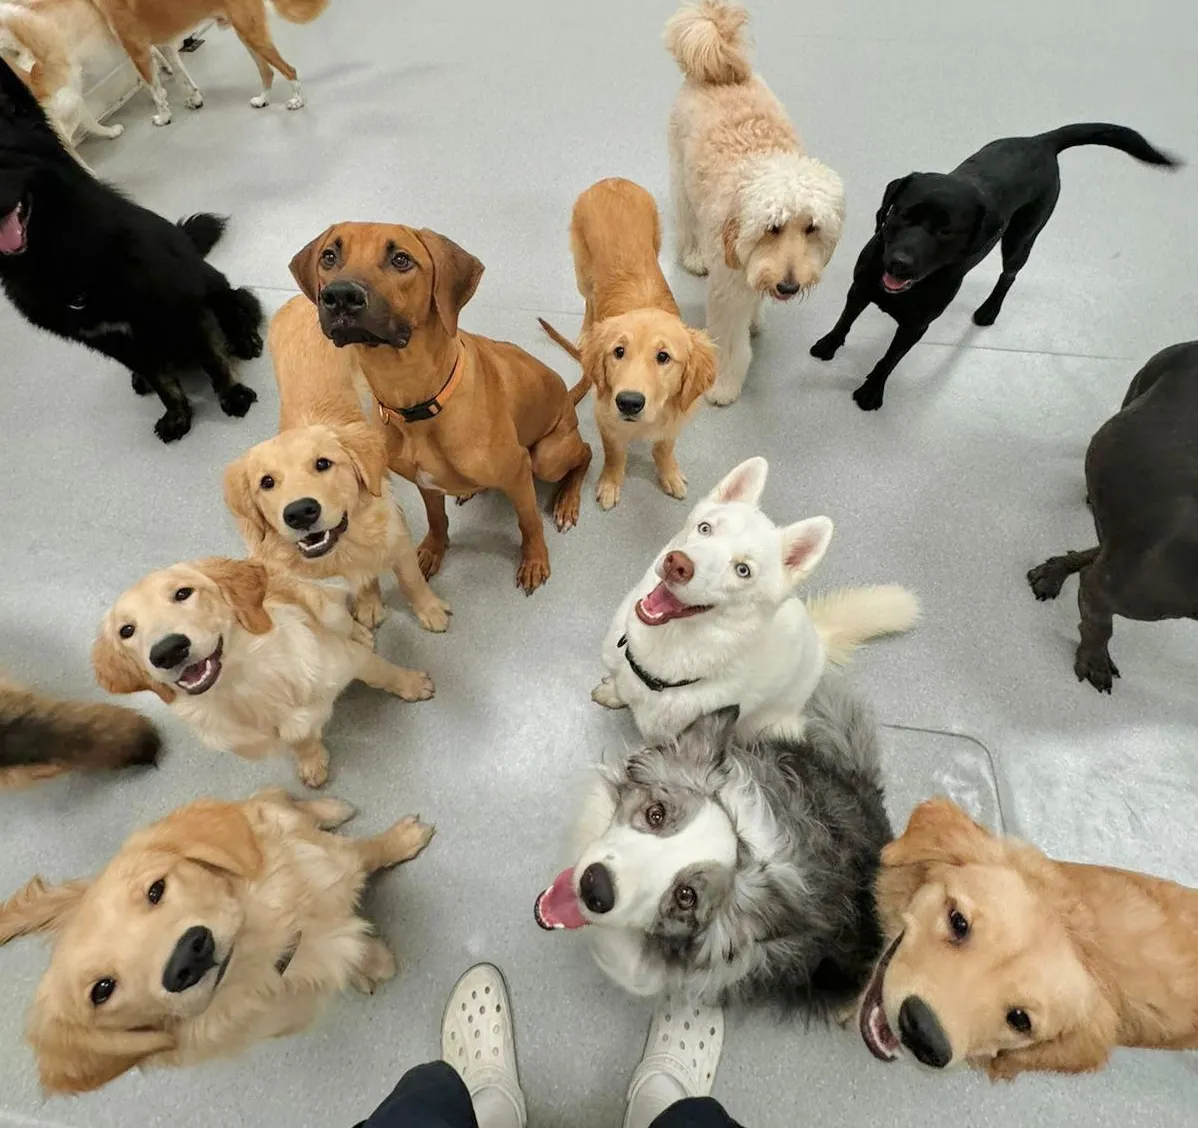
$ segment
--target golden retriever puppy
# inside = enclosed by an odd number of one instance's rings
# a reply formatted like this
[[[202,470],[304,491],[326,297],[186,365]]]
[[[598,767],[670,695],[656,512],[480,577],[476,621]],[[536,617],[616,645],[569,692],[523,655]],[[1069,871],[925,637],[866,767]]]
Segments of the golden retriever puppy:
[[[840,176],[805,152],[780,102],[751,67],[743,31],[749,15],[742,6],[713,0],[681,8],[666,24],[665,43],[686,77],[672,109],[669,126],[671,179],[682,265],[694,274],[710,274],[707,302],[707,328],[719,349],[719,373],[707,399],[716,404],[729,404],[739,397],[751,359],[750,330],[759,328],[762,296],[784,302],[807,293],[817,284],[840,239],[844,216],[844,193]]]
[[[432,698],[435,687],[425,672],[397,667],[374,654],[370,632],[352,619],[342,593],[295,579],[258,561],[206,558],[151,573],[125,592],[105,616],[91,655],[97,680],[108,692],[124,694],[150,689],[195,727],[206,744],[252,759],[289,752],[295,757],[301,779],[309,787],[322,787],[328,779],[329,756],[320,735],[343,688],[356,679],[410,701]]]
[[[632,441],[649,441],[661,488],[673,498],[685,498],[687,483],[674,454],[675,439],[715,379],[715,350],[705,333],[686,327],[658,262],[661,242],[660,220],[654,199],[645,189],[628,180],[609,177],[581,193],[574,206],[570,234],[578,288],[585,301],[584,327],[577,350],[542,319],[546,332],[582,363],[584,377],[595,391],[595,418],[604,446],[605,464],[597,486],[597,502],[605,511],[618,503],[626,469],[628,447]]]
[[[281,791],[267,791],[244,802],[196,801],[131,836],[98,878],[48,886],[37,876],[0,907],[0,944],[33,931],[55,935],[50,964],[36,992],[27,1028],[44,1088],[51,1093],[76,1093],[96,1089],[137,1065],[185,1065],[237,1052],[256,1041],[298,1032],[307,1026],[331,997],[351,986],[367,994],[396,973],[395,957],[358,911],[360,894],[370,873],[415,858],[429,842],[434,829],[409,816],[379,835],[355,839],[327,833],[354,815],[351,805],[331,798],[296,802]]]
[[[250,554],[306,580],[345,579],[353,593],[355,619],[372,629],[386,616],[378,576],[390,570],[423,629],[444,632],[451,609],[432,592],[420,568],[404,516],[391,495],[385,436],[363,413],[354,381],[352,359],[324,336],[312,304],[301,295],[284,304],[272,320],[268,340],[280,396],[280,435],[257,445],[225,468],[224,497],[238,524]]]
[[[858,1025],[867,1047],[881,1060],[893,1060],[903,1047],[924,1064],[938,1068],[964,1063],[985,1069],[993,1079],[1009,1079],[1026,1070],[1081,1072],[1102,1068],[1115,1046],[1172,1049],[1198,1048],[1198,891],[1149,876],[1108,867],[1056,862],[1026,843],[993,835],[944,798],[917,806],[904,835],[884,848],[876,890],[879,912],[889,942],[862,1000]]]

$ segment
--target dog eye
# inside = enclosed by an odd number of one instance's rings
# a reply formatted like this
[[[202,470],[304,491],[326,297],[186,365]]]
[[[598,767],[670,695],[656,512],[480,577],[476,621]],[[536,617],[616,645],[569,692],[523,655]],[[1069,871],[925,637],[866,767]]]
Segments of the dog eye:
[[[161,900],[165,892],[165,879],[157,879],[149,888],[146,893],[147,901],[152,905],[157,905]]]
[[[773,224],[768,229],[768,233],[775,236],[781,234],[784,225],[778,224]]]
[[[1009,1026],[1017,1032],[1025,1035],[1030,1033],[1032,1025],[1031,1020],[1026,1011],[1020,1008],[1013,1008],[1006,1013],[1006,1020]]]
[[[806,228],[805,234],[812,235],[819,231],[818,225],[811,221]]]
[[[330,469],[333,464],[331,460],[322,457],[315,460],[315,469],[319,472],[324,472]]]
[[[659,827],[664,823],[666,814],[665,808],[662,803],[658,802],[648,807],[645,814],[646,821],[649,826],[655,828]]]
[[[745,579],[750,578],[752,573],[749,565],[743,562],[740,562],[735,567],[735,571],[738,577]]]
[[[621,345],[615,347],[613,351],[613,356],[617,359],[622,359],[625,354],[625,347]]]
[[[405,272],[411,270],[415,265],[414,261],[409,254],[403,251],[398,251],[391,256],[390,262],[398,271]]]
[[[190,598],[194,589],[190,587],[181,587],[174,592],[174,600],[177,602],[183,602]]]
[[[264,475],[260,480],[259,485],[262,490],[269,490],[273,488],[275,484],[275,481],[273,477],[269,475]]]
[[[337,261],[337,255],[335,250],[331,248],[327,248],[321,253],[320,260],[321,264],[326,267],[332,267],[336,265]]]
[[[709,536],[712,532],[712,527],[710,523],[704,521],[697,524],[696,531],[703,536]]]
[[[948,914],[948,920],[949,926],[954,938],[959,941],[967,938],[970,931],[970,926],[969,922],[963,914],[954,907]]]
[[[117,986],[115,979],[105,977],[96,982],[93,986],[90,993],[90,1000],[94,1006],[101,1006],[110,999]]]
[[[656,355],[656,360],[659,365],[663,365],[669,362],[671,358],[669,353],[665,350],[659,350]]]
[[[674,897],[675,901],[679,908],[686,910],[692,909],[695,905],[697,901],[697,895],[695,890],[690,886],[684,885],[679,887],[675,890]]]
[[[133,624],[125,623],[119,628],[118,633],[121,638],[126,640],[134,636],[135,631],[135,627]]]

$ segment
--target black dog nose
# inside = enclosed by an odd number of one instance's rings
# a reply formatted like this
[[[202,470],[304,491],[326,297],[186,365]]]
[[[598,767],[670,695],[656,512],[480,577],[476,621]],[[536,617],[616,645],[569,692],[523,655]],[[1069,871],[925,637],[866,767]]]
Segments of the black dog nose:
[[[283,519],[286,525],[295,530],[308,530],[318,520],[321,514],[321,508],[318,502],[312,498],[302,498],[289,503],[283,510]]]
[[[163,972],[162,983],[165,990],[171,993],[181,993],[196,985],[215,965],[215,940],[210,930],[205,927],[196,926],[187,930],[179,940]]]
[[[331,312],[351,313],[359,311],[367,305],[369,294],[361,284],[346,280],[338,280],[328,284],[320,291],[320,303]]]
[[[775,287],[778,293],[789,296],[798,293],[801,287],[798,283],[786,280],[777,283]]]
[[[593,863],[584,870],[580,880],[580,896],[587,908],[593,913],[604,914],[611,911],[615,904],[615,889],[610,871],[600,863]]]
[[[889,255],[884,264],[885,271],[895,277],[901,279],[907,279],[913,272],[913,259],[905,253],[896,251]]]
[[[616,395],[615,402],[618,409],[623,415],[637,415],[642,411],[645,405],[645,396],[635,392],[621,392]]]
[[[901,1040],[921,1063],[937,1068],[943,1068],[949,1064],[953,1057],[951,1045],[933,1010],[919,996],[909,996],[902,1003],[899,1013],[899,1029]]]
[[[157,668],[167,670],[172,669],[182,664],[189,656],[191,641],[185,634],[173,633],[158,640],[151,648],[149,654],[151,663]]]

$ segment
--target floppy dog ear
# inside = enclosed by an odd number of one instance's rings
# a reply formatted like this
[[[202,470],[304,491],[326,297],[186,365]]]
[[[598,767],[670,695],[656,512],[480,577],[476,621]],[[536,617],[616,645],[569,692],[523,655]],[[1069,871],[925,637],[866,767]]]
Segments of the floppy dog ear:
[[[818,516],[795,523],[782,530],[782,555],[783,565],[793,584],[797,583],[810,574],[819,565],[829,546],[835,528],[831,519],[825,516]]]
[[[898,196],[908,184],[914,174],[910,174],[901,178],[893,180],[886,187],[881,204],[876,214],[875,221],[875,234],[881,231],[887,215]]]
[[[680,409],[684,412],[688,411],[693,405],[715,382],[717,370],[715,346],[708,335],[704,331],[689,329],[690,353],[683,374],[680,396]]]
[[[733,734],[740,715],[740,706],[733,705],[702,716],[687,727],[676,739],[677,753],[681,759],[691,763],[714,763],[721,758]]]
[[[90,885],[88,880],[76,880],[49,887],[40,876],[35,876],[7,900],[0,904],[0,946],[17,937],[40,932],[55,931],[64,923]]]
[[[147,690],[154,692],[168,705],[174,701],[176,693],[173,687],[153,680],[146,673],[138,659],[127,650],[113,637],[113,624],[107,619],[93,645],[91,658],[94,672],[99,685],[109,693],[118,694],[130,694]]]
[[[199,800],[177,810],[142,832],[125,847],[137,850],[164,851],[240,878],[249,879],[259,874],[263,864],[263,857],[252,828],[239,803],[210,800]]]
[[[598,397],[608,394],[611,387],[607,372],[607,360],[611,350],[611,331],[605,328],[606,322],[596,322],[584,331],[579,340],[580,363],[583,375]]]
[[[383,490],[383,481],[386,470],[386,441],[379,429],[367,422],[346,424],[334,429],[339,442],[349,459],[361,484],[375,497],[381,497]]]
[[[85,1026],[52,1011],[49,1000],[39,999],[29,1021],[28,1037],[37,1057],[39,1076],[43,1088],[48,1094],[72,1095],[97,1089],[134,1067],[151,1055],[173,1049],[176,1045],[175,1037],[162,1030],[109,1030]]]
[[[1079,969],[1087,978],[1086,996],[1078,1002],[1078,1012],[1068,1028],[1052,1039],[1021,1049],[1002,1052],[985,1064],[990,1080],[1010,1080],[1024,1071],[1048,1071],[1066,1073],[1090,1072],[1101,1068],[1106,1064],[1117,1041],[1119,1021],[1118,1013],[1095,981]]]
[[[728,473],[708,495],[708,500],[718,503],[740,502],[756,507],[764,490],[768,473],[768,461],[759,455],[745,461]]]
[[[475,293],[485,269],[481,261],[447,238],[429,229],[421,229],[416,233],[432,258],[434,267],[433,301],[441,321],[449,336],[454,337],[457,333],[459,313]]]
[[[255,560],[237,560],[221,557],[212,557],[195,562],[193,566],[214,582],[220,590],[222,596],[231,606],[240,625],[250,633],[260,635],[269,632],[273,626],[273,621],[263,605],[269,576],[264,565]]]
[[[294,255],[289,264],[290,273],[302,292],[313,304],[317,301],[319,286],[317,274],[317,260],[321,248],[336,225],[332,225]]]
[[[730,270],[741,270],[743,265],[737,252],[737,247],[741,234],[741,225],[739,217],[739,211],[734,201],[734,208],[725,220],[722,230],[722,245],[725,264]]]
[[[249,481],[249,469],[247,457],[243,456],[228,464],[223,474],[223,492],[227,507],[233,515],[248,547],[251,551],[261,546],[265,539],[268,527],[264,516],[258,505]]]
[[[1001,840],[970,817],[948,798],[940,796],[920,803],[913,811],[903,834],[884,848],[881,855],[883,866],[890,867],[934,863],[957,865],[1000,860],[1003,851]]]

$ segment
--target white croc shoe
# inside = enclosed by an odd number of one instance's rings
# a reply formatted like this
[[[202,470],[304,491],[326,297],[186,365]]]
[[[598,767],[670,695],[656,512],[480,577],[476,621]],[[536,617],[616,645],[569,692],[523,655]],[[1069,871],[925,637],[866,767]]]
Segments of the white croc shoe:
[[[441,1041],[441,1055],[461,1076],[472,1098],[483,1090],[490,1090],[502,1095],[514,1107],[519,1125],[527,1124],[525,1101],[520,1087],[514,1045],[514,1034],[506,985],[499,970],[491,964],[482,963],[471,968],[461,976],[452,991],[443,1015]]]

